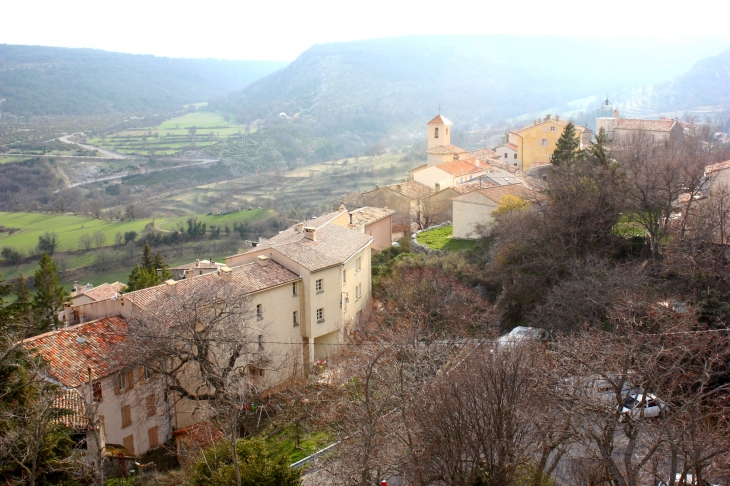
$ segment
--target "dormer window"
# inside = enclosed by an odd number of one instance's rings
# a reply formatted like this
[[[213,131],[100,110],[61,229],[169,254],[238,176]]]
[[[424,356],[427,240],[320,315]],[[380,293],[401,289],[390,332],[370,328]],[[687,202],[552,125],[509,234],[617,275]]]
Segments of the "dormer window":
[[[435,138],[439,138],[439,130],[437,126],[434,130],[434,136]]]

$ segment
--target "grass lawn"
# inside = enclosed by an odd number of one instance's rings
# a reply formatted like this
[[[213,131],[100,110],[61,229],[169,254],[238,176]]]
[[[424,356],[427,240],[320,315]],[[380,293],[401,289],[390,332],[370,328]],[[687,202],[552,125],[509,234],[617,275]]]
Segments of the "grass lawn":
[[[436,250],[447,250],[451,251],[467,249],[473,249],[478,241],[474,240],[452,239],[453,228],[451,225],[446,227],[425,231],[418,234],[416,238],[417,242],[430,248]]]
[[[60,242],[59,251],[77,250],[79,237],[86,233],[92,234],[97,231],[101,231],[107,236],[105,246],[114,245],[114,236],[118,232],[136,231],[140,234],[146,225],[154,220],[148,219],[119,222],[115,222],[78,216],[26,213],[0,212],[0,225],[10,228],[18,228],[22,230],[12,234],[0,233],[0,247],[10,246],[26,253],[38,244],[38,237],[42,235],[47,231],[55,231],[58,235]]]

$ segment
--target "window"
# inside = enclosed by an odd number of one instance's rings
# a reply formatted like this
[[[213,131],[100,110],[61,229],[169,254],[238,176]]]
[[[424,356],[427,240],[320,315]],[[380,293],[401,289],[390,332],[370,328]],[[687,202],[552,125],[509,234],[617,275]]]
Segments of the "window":
[[[343,284],[346,284],[347,280],[347,270],[345,269],[343,269]]]
[[[552,132],[556,131],[556,127],[555,126],[551,126],[550,129],[551,133]]]
[[[259,351],[263,350],[264,346],[263,345],[263,335],[258,335],[257,341],[258,345],[258,349]]]
[[[358,284],[356,287],[356,299],[359,299],[361,297],[361,293],[362,289],[361,288],[361,284]]]
[[[115,393],[119,394],[125,392],[134,387],[134,378],[133,369],[129,369],[121,372],[118,374],[115,380]]]
[[[504,154],[505,159],[509,158],[508,157],[508,153],[506,151]]]
[[[295,297],[297,296],[297,285],[295,281],[292,285],[292,296]]]
[[[142,372],[143,378],[145,382],[149,382],[152,378],[154,375],[154,371],[152,367],[150,366],[144,366]]]
[[[297,326],[299,325],[298,318],[298,313],[299,312],[295,311],[293,313],[293,326]]]
[[[543,146],[547,146],[548,144],[548,140],[546,139],[541,139],[540,145]]]
[[[249,367],[249,375],[252,377],[263,377],[264,375],[264,369],[261,369],[251,365]]]
[[[156,407],[156,400],[155,395],[148,395],[146,398],[147,416],[149,417],[153,416],[157,414]]]
[[[434,132],[435,134],[434,138],[439,138],[439,131],[438,127],[436,127]]]
[[[135,436],[132,435],[125,437],[123,439],[123,444],[124,448],[132,454],[134,454],[134,437]]]
[[[356,260],[356,273],[360,271],[361,269],[361,257],[358,257]]]
[[[93,385],[93,402],[102,402],[103,398],[101,383],[99,382],[94,382]]]
[[[448,127],[446,127],[445,130],[445,134],[448,135]]]
[[[262,304],[257,304],[256,307],[256,316],[258,320],[264,319],[263,318],[263,311]]]
[[[158,431],[158,427],[156,426],[154,427],[153,427],[148,430],[149,446],[151,448],[157,447],[159,444]]]
[[[121,410],[122,420],[122,428],[128,427],[132,424],[132,420],[131,405],[124,405]]]
[[[317,322],[323,322],[324,320],[324,310],[323,308],[319,308],[316,312]]]
[[[517,153],[514,153],[513,156],[514,159],[517,159]]]
[[[315,286],[316,292],[323,292],[323,279],[320,279],[316,280]]]

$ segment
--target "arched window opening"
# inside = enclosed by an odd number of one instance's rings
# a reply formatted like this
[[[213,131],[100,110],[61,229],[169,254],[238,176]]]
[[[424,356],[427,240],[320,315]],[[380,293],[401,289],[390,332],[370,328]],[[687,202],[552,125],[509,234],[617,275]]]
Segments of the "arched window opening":
[[[448,132],[448,126],[445,130],[445,135],[446,135],[450,134]]]
[[[439,130],[437,126],[435,129],[435,138],[439,138]]]

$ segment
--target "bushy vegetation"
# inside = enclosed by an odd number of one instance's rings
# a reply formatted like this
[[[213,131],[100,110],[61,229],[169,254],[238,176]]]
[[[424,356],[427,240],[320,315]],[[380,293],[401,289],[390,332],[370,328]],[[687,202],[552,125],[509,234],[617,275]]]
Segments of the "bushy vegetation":
[[[424,231],[418,234],[416,238],[417,242],[434,250],[446,250],[453,251],[465,249],[473,249],[476,244],[476,240],[453,239],[453,226],[447,226],[443,227]]]

